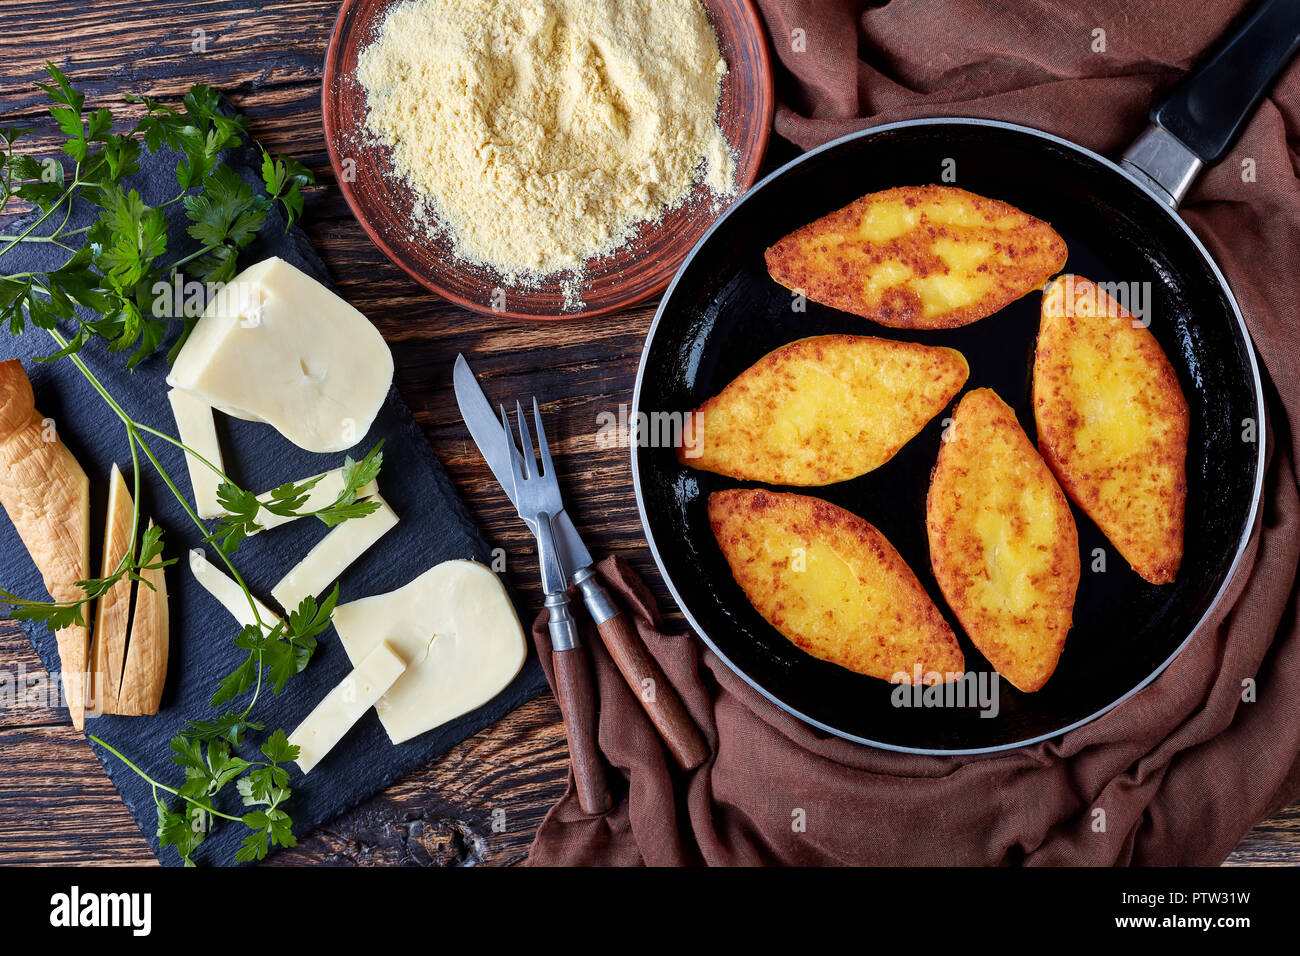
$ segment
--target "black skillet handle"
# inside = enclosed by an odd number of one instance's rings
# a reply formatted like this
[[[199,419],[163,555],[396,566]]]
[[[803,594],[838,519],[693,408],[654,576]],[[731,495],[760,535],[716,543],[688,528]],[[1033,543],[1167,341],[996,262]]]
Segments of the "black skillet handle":
[[[1172,134],[1205,164],[1214,164],[1224,155],[1274,80],[1300,46],[1300,0],[1263,0],[1241,20],[1236,29],[1222,40],[1191,74],[1178,84],[1167,99],[1152,110],[1151,120]]]

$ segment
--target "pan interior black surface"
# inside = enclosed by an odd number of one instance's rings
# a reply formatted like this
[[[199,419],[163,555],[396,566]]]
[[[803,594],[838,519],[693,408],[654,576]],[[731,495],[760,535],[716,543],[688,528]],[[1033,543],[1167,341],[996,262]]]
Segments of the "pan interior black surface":
[[[1144,583],[1085,515],[1075,507],[1083,569],[1071,632],[1055,674],[1041,691],[1028,695],[1000,680],[996,716],[981,716],[981,707],[896,707],[891,685],[812,658],[789,643],[757,613],[736,584],[709,528],[705,502],[712,491],[748,484],[679,466],[671,447],[634,448],[634,471],[650,541],[669,584],[698,630],[735,669],[780,705],[843,736],[892,748],[946,752],[1004,748],[1056,734],[1103,711],[1148,681],[1176,654],[1216,599],[1236,561],[1253,516],[1260,454],[1258,380],[1249,345],[1229,296],[1196,242],[1155,200],[1111,166],[1067,144],[1020,128],[965,121],[882,127],[808,155],[757,187],[724,218],[688,260],[661,306],[643,357],[635,410],[643,415],[688,411],[716,393],[763,354],[800,337],[830,333],[864,334],[949,346],[965,354],[972,370],[964,391],[989,386],[1014,408],[1028,436],[1037,440],[1029,391],[1041,296],[1035,292],[965,329],[898,331],[811,302],[796,312],[792,294],[767,277],[763,250],[786,233],[867,193],[895,186],[943,183],[946,169],[956,173],[950,184],[1004,201],[1052,224],[1069,244],[1068,270],[1101,282],[1133,283],[1148,299],[1150,327],[1175,367],[1191,410],[1185,555],[1177,581],[1161,588]],[[886,465],[856,480],[819,488],[780,489],[820,496],[867,519],[884,533],[915,572],[960,638],[969,670],[994,673],[952,616],[930,571],[924,517],[926,494],[948,408]]]

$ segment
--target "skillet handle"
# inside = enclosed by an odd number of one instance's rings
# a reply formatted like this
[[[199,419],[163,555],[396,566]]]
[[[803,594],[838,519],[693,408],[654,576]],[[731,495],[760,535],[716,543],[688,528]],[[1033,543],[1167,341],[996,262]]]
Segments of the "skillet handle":
[[[1300,46],[1300,4],[1292,0],[1264,0],[1245,15],[1236,29],[1222,40],[1197,68],[1175,87],[1168,98],[1152,110],[1150,119],[1171,133],[1207,165],[1220,161],[1274,80]]]
[[[1220,161],[1272,83],[1300,46],[1300,4],[1294,0],[1261,0],[1211,52],[1150,112],[1152,123],[1124,154],[1121,164],[1176,209],[1202,167]]]

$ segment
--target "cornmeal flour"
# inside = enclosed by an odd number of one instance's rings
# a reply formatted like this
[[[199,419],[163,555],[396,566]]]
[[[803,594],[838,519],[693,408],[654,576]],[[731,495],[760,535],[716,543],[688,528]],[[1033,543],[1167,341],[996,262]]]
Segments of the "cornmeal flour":
[[[700,177],[718,196],[734,192],[735,165],[716,120],[721,80],[727,69],[700,0],[568,0],[523,4],[500,0],[410,0],[395,6],[359,60],[358,77],[367,94],[369,131],[392,150],[395,172],[409,181],[425,202],[418,216],[450,232],[457,256],[494,267],[512,281],[581,266],[587,259],[610,252],[629,237],[639,222],[656,219],[686,198]]]

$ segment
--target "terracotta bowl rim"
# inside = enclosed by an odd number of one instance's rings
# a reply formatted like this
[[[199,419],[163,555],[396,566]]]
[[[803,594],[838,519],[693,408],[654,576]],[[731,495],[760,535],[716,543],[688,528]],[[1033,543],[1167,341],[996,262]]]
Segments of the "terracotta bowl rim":
[[[549,315],[493,309],[465,298],[445,288],[397,252],[383,239],[370,221],[349,182],[341,175],[342,157],[337,153],[336,141],[338,132],[333,109],[341,55],[337,43],[341,25],[357,5],[370,0],[343,0],[331,31],[324,63],[321,97],[321,105],[327,153],[338,186],[352,214],[372,242],[394,263],[423,286],[448,301],[480,314],[538,322],[551,322],[591,318],[626,309],[664,291],[696,243],[708,232],[708,228],[726,209],[712,215],[698,238],[689,245],[679,244],[674,250],[675,266],[658,281],[643,291],[598,307],[569,313]],[[759,179],[762,162],[770,143],[775,113],[775,85],[772,58],[764,25],[754,0],[708,0],[715,3],[728,3],[737,7],[758,39],[759,56],[744,63],[755,75],[762,102],[763,117],[752,166],[737,182],[737,200]],[[387,0],[389,5],[402,0]],[[743,158],[748,166],[749,154]]]

